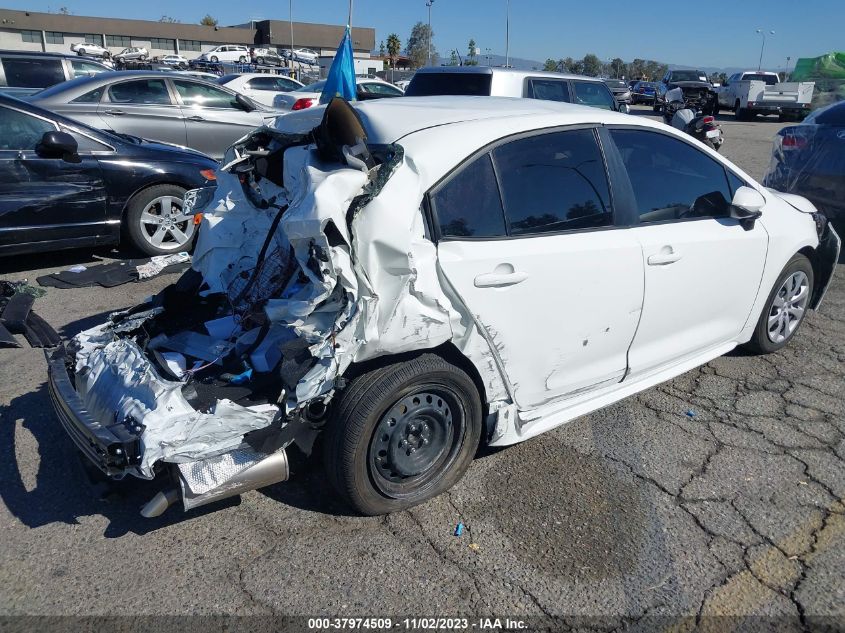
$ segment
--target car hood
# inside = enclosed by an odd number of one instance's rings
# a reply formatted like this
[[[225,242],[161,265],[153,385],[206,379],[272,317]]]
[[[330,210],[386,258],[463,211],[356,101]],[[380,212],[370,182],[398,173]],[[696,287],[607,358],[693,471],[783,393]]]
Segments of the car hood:
[[[802,213],[813,214],[818,212],[818,210],[813,203],[803,196],[781,192],[767,187],[767,191],[768,191],[785,201],[791,206]]]
[[[712,85],[708,82],[696,81],[678,81],[674,82],[670,82],[672,86],[676,86],[682,88],[699,88],[712,89]]]
[[[196,159],[205,159],[214,162],[212,158],[202,152],[186,147],[160,141],[150,140],[130,135],[115,134],[126,146],[140,151],[145,154],[154,154],[163,160],[180,160],[196,161]]]

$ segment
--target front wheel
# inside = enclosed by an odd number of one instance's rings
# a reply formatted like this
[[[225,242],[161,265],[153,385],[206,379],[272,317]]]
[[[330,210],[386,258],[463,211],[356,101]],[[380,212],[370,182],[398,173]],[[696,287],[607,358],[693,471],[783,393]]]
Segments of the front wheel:
[[[140,55],[138,60],[142,62],[147,60],[147,56],[145,55]]]
[[[161,255],[187,250],[191,246],[195,230],[194,217],[183,214],[183,200],[186,189],[173,185],[156,185],[139,192],[130,202],[125,218],[125,231],[133,245],[138,249],[148,255]]]
[[[211,56],[210,61],[213,63],[217,63],[219,62],[219,58],[216,56]]]
[[[240,56],[238,60],[240,64],[245,64],[247,60],[245,56]]]
[[[327,476],[333,486],[357,511],[367,515],[385,514],[405,509],[437,496],[452,487],[468,469],[478,445],[482,426],[482,410],[477,388],[465,372],[435,354],[424,354],[416,358],[378,368],[354,378],[338,398],[324,433],[324,464]]]
[[[761,314],[751,340],[744,345],[749,351],[759,354],[766,354],[774,352],[785,346],[794,336],[804,319],[812,296],[814,277],[812,266],[807,257],[799,253],[789,261],[776,282],[766,301],[766,306]]]
[[[257,57],[256,60],[256,64],[259,65],[264,65],[265,61],[263,57]]]

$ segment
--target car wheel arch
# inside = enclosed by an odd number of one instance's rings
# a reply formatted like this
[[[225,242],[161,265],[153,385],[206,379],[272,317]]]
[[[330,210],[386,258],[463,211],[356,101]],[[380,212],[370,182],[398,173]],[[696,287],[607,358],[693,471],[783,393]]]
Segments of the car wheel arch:
[[[796,254],[804,255],[810,262],[814,276],[814,285],[809,304],[810,309],[814,309],[818,306],[819,293],[824,285],[827,277],[827,271],[822,270],[822,264],[818,255],[818,250],[810,246],[806,246],[798,250]]]
[[[342,376],[347,382],[358,376],[389,365],[407,362],[413,359],[426,354],[433,354],[460,369],[470,377],[476,388],[482,411],[482,419],[486,426],[486,421],[489,415],[489,404],[487,399],[486,390],[481,374],[475,364],[450,341],[436,347],[395,354],[388,354],[350,364]],[[488,433],[482,433],[480,442],[485,443]]]
[[[162,180],[153,180],[146,182],[135,189],[125,200],[122,205],[119,218],[121,223],[121,229],[125,228],[125,220],[131,204],[134,199],[148,189],[157,186],[174,186],[189,190],[196,187],[174,178],[167,178]]]

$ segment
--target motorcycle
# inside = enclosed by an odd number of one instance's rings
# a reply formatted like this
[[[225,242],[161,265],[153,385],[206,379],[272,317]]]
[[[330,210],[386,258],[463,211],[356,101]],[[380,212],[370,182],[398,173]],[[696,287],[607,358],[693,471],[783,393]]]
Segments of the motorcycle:
[[[663,112],[664,122],[669,125],[690,135],[718,152],[724,140],[720,126],[712,115],[703,113],[713,111],[710,96],[706,95],[700,98],[688,98],[680,88],[676,88],[667,92]]]

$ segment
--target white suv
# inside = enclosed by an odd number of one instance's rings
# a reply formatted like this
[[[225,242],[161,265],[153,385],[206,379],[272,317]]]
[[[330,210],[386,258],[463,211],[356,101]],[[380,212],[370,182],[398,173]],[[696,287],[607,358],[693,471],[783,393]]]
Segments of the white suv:
[[[248,63],[250,59],[249,49],[245,46],[233,45],[218,46],[200,55],[197,59],[200,61],[206,61],[214,63],[221,62],[229,62]]]

